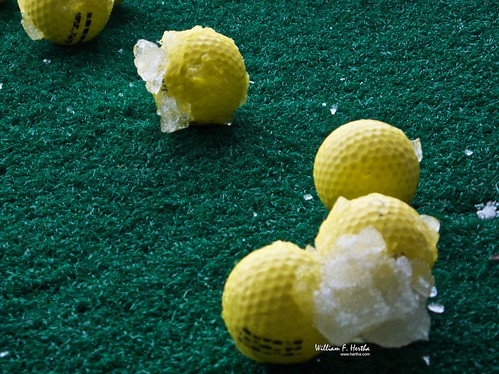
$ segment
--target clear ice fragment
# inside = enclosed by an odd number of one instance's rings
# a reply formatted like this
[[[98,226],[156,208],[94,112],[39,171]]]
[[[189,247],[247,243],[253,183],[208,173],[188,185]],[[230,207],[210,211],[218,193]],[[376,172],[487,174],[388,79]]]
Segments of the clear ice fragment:
[[[162,87],[167,57],[166,51],[154,43],[141,39],[135,45],[133,50],[135,58],[134,63],[140,76],[146,83],[146,88],[153,94],[158,94]]]
[[[9,351],[2,351],[4,352],[0,352],[0,358],[7,357],[5,356],[9,355]]]
[[[440,229],[440,224],[439,220],[434,217],[427,215],[420,215],[421,218],[433,232],[438,233]]]
[[[168,58],[166,50],[151,42],[141,39],[135,45],[133,50],[135,58],[134,61],[137,71],[140,76],[146,83],[146,88],[154,96],[157,108],[157,114],[161,116],[161,132],[170,133],[188,127],[189,123],[189,117],[188,112],[180,110],[175,98],[168,95],[166,89],[163,85],[163,80],[166,70]]]
[[[430,356],[423,356],[422,358],[426,365],[429,366],[430,364]]]
[[[471,156],[474,152],[472,150],[466,149],[464,152],[466,156]]]
[[[3,87],[3,83],[0,83],[0,91]]]
[[[337,104],[333,104],[330,109],[330,111],[331,115],[335,115],[338,109],[338,104],[336,103]]]
[[[43,59],[43,63],[47,64],[47,65],[51,63],[51,60],[49,59]]]
[[[156,97],[157,108],[157,112],[161,117],[161,132],[169,133],[188,127],[189,123],[189,119],[188,115],[184,113],[179,109],[175,98],[169,96],[161,92]]]
[[[428,309],[432,312],[439,314],[443,313],[445,311],[445,307],[443,305],[435,303],[431,303],[428,305]]]
[[[436,287],[434,285],[431,290],[431,292],[429,296],[431,298],[435,297],[435,295],[436,297],[438,292]]]
[[[421,162],[423,158],[423,154],[421,142],[419,138],[416,139],[411,141],[415,150],[418,161],[419,162]]]
[[[307,201],[309,201],[313,199],[313,196],[311,194],[307,194],[302,197]]]

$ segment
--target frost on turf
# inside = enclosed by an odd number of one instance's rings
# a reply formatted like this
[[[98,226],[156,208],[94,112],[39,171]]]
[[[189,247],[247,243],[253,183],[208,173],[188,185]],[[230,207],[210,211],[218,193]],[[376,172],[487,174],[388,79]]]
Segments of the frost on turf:
[[[368,227],[356,235],[343,235],[336,241],[337,250],[326,253],[322,259],[321,281],[314,293],[315,315],[315,326],[332,344],[340,346],[359,338],[386,347],[400,347],[415,341],[428,339],[430,326],[430,317],[426,306],[426,302],[431,293],[434,282],[430,267],[419,259],[410,260],[404,256],[396,258],[388,255],[382,235],[372,227]]]
[[[133,50],[135,58],[134,61],[138,74],[146,83],[147,90],[154,96],[157,108],[157,114],[161,116],[161,131],[169,133],[187,127],[189,124],[188,116],[180,110],[175,99],[167,94],[167,89],[163,84],[163,80],[166,69],[168,58],[167,51],[154,43],[142,39],[137,42]]]
[[[499,210],[498,212],[497,208],[499,205],[496,201],[490,201],[485,204],[477,204],[476,207],[478,209],[477,214],[478,217],[483,220],[491,220],[499,216]]]

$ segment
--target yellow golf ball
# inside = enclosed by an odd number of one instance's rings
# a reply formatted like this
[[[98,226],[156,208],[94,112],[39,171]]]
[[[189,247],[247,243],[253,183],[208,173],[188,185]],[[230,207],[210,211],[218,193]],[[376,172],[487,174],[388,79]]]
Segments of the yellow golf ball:
[[[18,2],[22,16],[22,25],[29,36],[34,40],[45,39],[55,44],[68,45],[75,45],[85,43],[97,36],[103,29],[107,23],[114,5],[114,0],[68,0],[64,1],[58,0],[19,0]]]
[[[439,222],[434,217],[419,215],[417,211],[401,200],[388,196],[375,193],[350,200],[340,197],[321,226],[314,243],[319,254],[334,250],[334,244],[340,235],[350,234],[355,236],[362,230],[368,227],[372,227],[379,231],[385,241],[388,253],[395,257],[406,256],[409,260],[418,259],[422,260],[431,267],[437,258],[437,249]]]
[[[409,203],[415,195],[419,180],[420,170],[418,158],[413,144],[401,130],[386,123],[374,120],[358,120],[346,124],[333,131],[323,142],[316,155],[313,168],[314,183],[318,194],[324,205],[329,209],[333,206],[338,197],[342,196],[349,199],[375,192],[395,197]]]
[[[139,75],[145,80],[148,91],[153,94],[157,108],[157,112],[161,117],[161,128],[163,132],[172,132],[186,127],[190,124],[204,125],[209,124],[232,124],[233,114],[237,108],[246,102],[249,79],[242,55],[232,39],[221,34],[210,28],[196,26],[190,30],[180,31],[166,31],[161,40],[161,47],[145,40],[139,40],[134,47],[135,62]]]
[[[197,26],[189,30],[183,31],[167,31],[162,38],[161,42],[169,57],[163,83],[168,95],[174,97],[181,111],[185,113],[189,113],[190,121],[202,124],[217,124],[230,122],[234,111],[245,102],[249,83],[249,79],[242,56],[233,40],[211,29]]]
[[[316,260],[311,254],[288,242],[278,241],[251,253],[241,260],[232,271],[225,284],[222,301],[223,310],[222,315],[228,330],[240,352],[256,361],[270,363],[294,363],[306,361],[320,353],[315,349],[315,344],[322,344],[326,341],[313,326],[310,317],[304,314],[299,304],[308,301],[306,294],[303,300],[299,300],[293,290],[297,281],[297,272],[307,266],[313,267]]]

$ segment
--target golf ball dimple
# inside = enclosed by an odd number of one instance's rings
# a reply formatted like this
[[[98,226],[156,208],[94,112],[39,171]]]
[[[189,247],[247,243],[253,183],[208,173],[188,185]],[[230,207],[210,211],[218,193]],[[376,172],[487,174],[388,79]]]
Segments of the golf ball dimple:
[[[419,182],[420,168],[417,154],[412,143],[401,130],[383,122],[374,120],[358,120],[346,124],[333,131],[324,141],[318,150],[314,161],[313,172],[314,183],[318,194],[324,205],[329,209],[333,206],[338,197],[342,196],[349,199],[366,195],[375,192],[395,197],[408,203],[413,199]]]
[[[55,0],[19,0],[18,2],[22,16],[22,25],[29,36],[34,40],[44,39],[56,44],[67,45],[75,45],[84,43],[96,37],[103,29],[107,23],[114,5],[114,0],[69,0],[65,1]]]
[[[294,363],[306,361],[318,354],[314,345],[324,343],[325,339],[312,325],[310,317],[304,314],[299,304],[307,301],[298,299],[299,294],[293,292],[299,268],[313,265],[315,260],[311,254],[288,242],[278,241],[249,254],[236,265],[226,281],[222,299],[222,316],[229,332],[241,353],[259,362],[276,363]]]

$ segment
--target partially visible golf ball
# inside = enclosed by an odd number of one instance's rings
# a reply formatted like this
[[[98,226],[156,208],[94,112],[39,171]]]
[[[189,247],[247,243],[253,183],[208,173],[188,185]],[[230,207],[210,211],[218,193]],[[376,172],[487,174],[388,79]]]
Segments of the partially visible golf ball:
[[[323,142],[316,155],[313,168],[314,183],[319,197],[329,210],[340,196],[351,199],[375,192],[395,197],[408,203],[413,199],[419,182],[420,168],[417,153],[413,144],[401,130],[383,122],[374,120],[358,120],[346,124],[333,131]]]
[[[315,269],[315,257],[310,253],[301,249],[293,243],[278,241],[251,253],[241,260],[232,271],[225,284],[222,301],[223,310],[222,315],[228,330],[240,352],[256,361],[270,363],[294,363],[306,361],[320,353],[314,345],[325,343],[325,339],[312,325],[312,316],[302,311],[309,307],[299,304],[310,302],[310,294],[300,298],[300,293],[293,292],[300,280],[297,274],[309,266]]]
[[[114,0],[19,0],[18,2],[22,16],[22,24],[27,34],[34,40],[45,39],[53,43],[63,45],[75,45],[85,43],[97,36],[103,29],[106,25],[108,21],[115,2]]]

